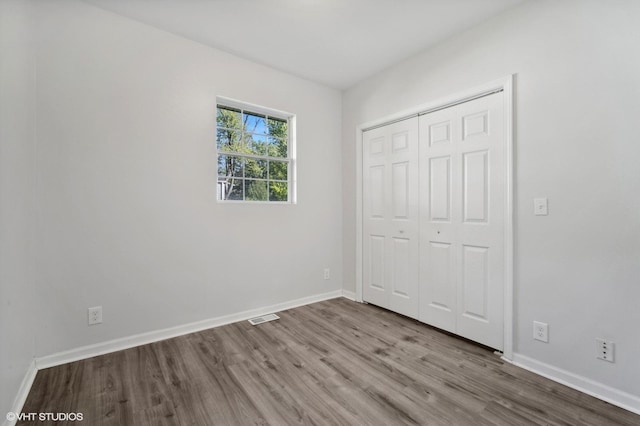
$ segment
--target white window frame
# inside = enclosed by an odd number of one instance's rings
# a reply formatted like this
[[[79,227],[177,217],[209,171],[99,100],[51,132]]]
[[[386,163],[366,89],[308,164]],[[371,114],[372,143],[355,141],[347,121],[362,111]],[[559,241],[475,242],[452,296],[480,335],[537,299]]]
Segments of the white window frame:
[[[287,121],[287,130],[288,138],[287,145],[288,157],[276,157],[228,152],[220,152],[217,147],[217,139],[215,144],[216,172],[216,200],[218,203],[229,204],[238,203],[279,205],[296,204],[297,200],[297,182],[296,145],[296,117],[294,114],[257,105],[221,96],[216,96],[216,115],[218,107],[226,107],[232,109],[236,109],[242,112],[253,113]],[[218,195],[221,185],[218,180],[218,160],[220,155],[227,155],[259,160],[272,160],[286,162],[288,163],[287,184],[288,189],[287,193],[288,201],[242,200],[227,200],[221,199]],[[243,199],[244,197],[244,181],[246,180],[243,173]],[[216,121],[216,136],[217,134],[217,119]],[[268,178],[264,181],[270,182]]]

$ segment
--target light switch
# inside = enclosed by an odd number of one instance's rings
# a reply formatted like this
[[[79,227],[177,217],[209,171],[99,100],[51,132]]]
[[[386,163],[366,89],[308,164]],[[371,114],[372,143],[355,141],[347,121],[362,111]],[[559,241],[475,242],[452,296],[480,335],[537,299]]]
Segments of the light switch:
[[[548,202],[547,198],[535,198],[534,201],[534,215],[539,216],[549,215],[548,214]]]

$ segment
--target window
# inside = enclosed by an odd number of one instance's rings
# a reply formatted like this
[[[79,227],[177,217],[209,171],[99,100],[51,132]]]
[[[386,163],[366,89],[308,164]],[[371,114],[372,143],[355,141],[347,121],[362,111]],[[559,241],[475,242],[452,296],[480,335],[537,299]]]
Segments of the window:
[[[217,200],[222,201],[273,202],[293,202],[294,198],[293,178],[294,170],[291,130],[292,116],[258,107],[245,107],[235,102],[226,102],[217,104],[217,162],[218,168],[217,191]]]

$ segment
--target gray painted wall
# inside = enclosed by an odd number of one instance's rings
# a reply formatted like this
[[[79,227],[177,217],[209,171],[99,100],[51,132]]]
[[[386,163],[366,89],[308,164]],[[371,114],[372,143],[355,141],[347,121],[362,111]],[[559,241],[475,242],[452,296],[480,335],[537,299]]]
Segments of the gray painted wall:
[[[498,79],[509,74],[516,74],[515,247],[515,352],[545,364],[640,397],[640,341],[636,327],[640,322],[640,223],[638,219],[640,178],[637,118],[640,114],[640,54],[640,3],[633,1],[542,1],[529,2],[395,66],[346,91],[343,97],[343,174],[345,290],[355,291],[355,130],[358,125]],[[611,338],[616,344],[616,362],[612,364],[595,359],[595,337]],[[531,339],[533,320],[549,323],[550,342],[546,344]],[[534,197],[549,197],[549,217],[533,216]]]
[[[4,421],[5,415],[12,407],[23,379],[34,357],[35,317],[38,311],[34,295],[34,260],[33,233],[35,225],[34,192],[35,80],[35,54],[33,46],[32,4],[26,0],[1,0],[0,5],[0,349],[0,420]]]

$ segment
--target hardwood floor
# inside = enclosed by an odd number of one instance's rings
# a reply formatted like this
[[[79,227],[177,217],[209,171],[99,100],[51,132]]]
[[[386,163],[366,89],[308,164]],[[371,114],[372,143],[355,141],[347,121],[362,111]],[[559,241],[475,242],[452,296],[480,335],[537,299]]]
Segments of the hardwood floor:
[[[22,412],[81,412],[85,420],[68,424],[103,425],[286,425],[292,424],[335,425],[629,425],[640,425],[639,416],[506,363],[488,349],[444,333],[418,322],[370,305],[359,304],[343,299],[335,299],[280,312],[281,319],[256,326],[241,322],[39,371]]]

